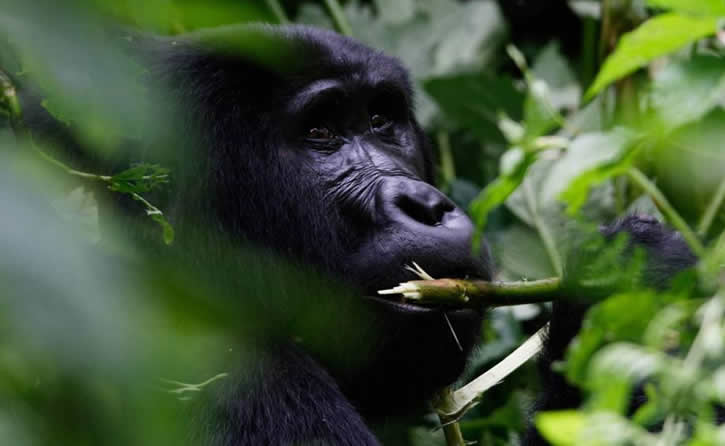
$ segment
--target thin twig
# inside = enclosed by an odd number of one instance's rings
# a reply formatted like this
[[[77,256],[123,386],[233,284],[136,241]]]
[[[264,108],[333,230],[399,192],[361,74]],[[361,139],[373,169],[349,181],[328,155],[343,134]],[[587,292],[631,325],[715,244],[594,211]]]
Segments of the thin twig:
[[[718,211],[721,207],[724,200],[725,202],[725,179],[723,179],[719,185],[717,190],[698,224],[697,229],[697,234],[701,237],[706,237]]]
[[[456,175],[449,134],[447,131],[441,130],[436,133],[436,136],[440,157],[440,169],[442,176],[443,184],[448,187],[455,179]]]
[[[337,0],[325,0],[325,5],[333,21],[336,30],[341,34],[348,36],[352,36],[352,30],[350,25],[346,18],[343,10],[341,6]]]
[[[535,227],[544,246],[556,276],[563,277],[563,263],[556,243],[548,225],[541,219],[536,201],[534,197],[534,193],[531,189],[531,180],[524,179],[522,183],[524,197]]]
[[[265,0],[268,7],[272,12],[277,20],[279,24],[286,24],[291,23],[285,12],[282,6],[278,0]]]
[[[700,240],[690,227],[669,202],[662,192],[641,171],[635,168],[631,168],[626,172],[629,178],[646,192],[669,221],[682,235],[692,250],[697,256],[702,257],[705,252],[704,246]]]

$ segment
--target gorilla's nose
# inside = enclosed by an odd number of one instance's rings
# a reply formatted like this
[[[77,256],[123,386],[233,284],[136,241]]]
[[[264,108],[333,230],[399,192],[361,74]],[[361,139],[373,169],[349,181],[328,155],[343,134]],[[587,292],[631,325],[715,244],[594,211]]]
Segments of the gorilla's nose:
[[[411,219],[416,222],[429,226],[436,226],[445,225],[451,217],[460,213],[456,206],[442,193],[430,185],[421,181],[403,178],[387,181],[383,187],[382,200],[389,218],[398,221]]]

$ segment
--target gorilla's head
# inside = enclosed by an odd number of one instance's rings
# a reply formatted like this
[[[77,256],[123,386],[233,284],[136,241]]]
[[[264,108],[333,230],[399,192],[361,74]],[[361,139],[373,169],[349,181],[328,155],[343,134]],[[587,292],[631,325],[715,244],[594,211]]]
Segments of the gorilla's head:
[[[417,277],[403,268],[414,261],[434,277],[462,277],[491,278],[491,265],[485,247],[475,256],[472,249],[473,225],[465,213],[433,186],[432,153],[414,116],[412,90],[406,70],[396,60],[335,33],[297,26],[278,28],[250,26],[223,28],[195,33],[167,44],[153,68],[186,103],[188,127],[196,129],[205,151],[180,167],[182,173],[177,192],[176,225],[190,217],[206,219],[205,226],[218,229],[227,239],[250,242],[316,268],[350,285],[368,300],[379,333],[371,366],[346,379],[361,388],[357,399],[362,405],[390,387],[399,401],[408,394],[422,397],[457,378],[479,331],[481,312],[469,309],[446,310],[420,307],[376,297],[376,291]],[[366,384],[376,392],[365,392]]]

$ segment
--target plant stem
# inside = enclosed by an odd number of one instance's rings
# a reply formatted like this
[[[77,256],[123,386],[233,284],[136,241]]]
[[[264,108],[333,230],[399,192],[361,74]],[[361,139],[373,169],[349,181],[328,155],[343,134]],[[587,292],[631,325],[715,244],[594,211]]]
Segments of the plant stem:
[[[486,391],[500,382],[506,377],[512,373],[541,351],[545,334],[548,329],[548,324],[546,324],[514,351],[489,370],[469,383],[457,390],[444,395],[435,404],[435,409],[441,420],[457,421],[471,408],[476,405]]]
[[[438,412],[439,417],[446,441],[447,446],[465,446],[466,444],[461,431],[460,426],[456,419],[452,419],[440,412]],[[450,387],[447,387],[442,390],[438,396],[438,402],[444,406],[451,403],[450,399],[452,398],[453,393]]]
[[[402,294],[404,298],[419,304],[465,305],[480,308],[484,307],[516,305],[549,301],[556,297],[561,288],[561,281],[559,277],[530,281],[521,281],[511,282],[453,279],[419,280],[406,282],[397,287],[391,289],[377,291],[380,295]]]
[[[336,30],[341,34],[348,36],[352,36],[352,30],[344,14],[344,12],[341,6],[337,0],[325,0],[325,5],[333,21]]]
[[[674,227],[681,232],[682,235],[692,250],[698,257],[702,257],[705,252],[704,246],[700,240],[685,221],[674,208],[655,184],[650,181],[641,171],[636,168],[631,168],[626,172],[629,178],[646,192]]]
[[[278,0],[266,0],[267,6],[273,13],[279,24],[286,24],[291,23],[285,12],[282,6]]]
[[[706,237],[713,222],[718,210],[720,209],[725,198],[725,179],[723,179],[720,184],[702,217],[697,227],[697,234],[701,237]]]
[[[455,169],[449,135],[447,131],[441,130],[437,132],[436,137],[440,154],[440,163],[444,186],[447,187],[452,183],[456,176]]]
[[[523,183],[523,191],[527,206],[535,227],[544,246],[556,276],[563,277],[563,266],[561,257],[556,245],[554,238],[549,228],[540,217],[537,205],[534,198],[534,194],[531,188],[531,182],[524,178]]]

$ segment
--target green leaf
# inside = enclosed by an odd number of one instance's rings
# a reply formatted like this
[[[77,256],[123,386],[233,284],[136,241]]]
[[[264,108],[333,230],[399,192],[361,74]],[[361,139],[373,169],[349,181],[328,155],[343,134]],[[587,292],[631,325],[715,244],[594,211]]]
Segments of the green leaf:
[[[598,410],[604,410],[615,411],[623,415],[629,404],[629,395],[631,386],[653,376],[661,371],[664,367],[672,365],[663,353],[628,342],[619,342],[604,347],[594,355],[589,364],[587,387],[595,396],[588,407]]]
[[[516,89],[511,79],[480,73],[435,78],[424,82],[423,87],[428,94],[437,102],[444,114],[460,126],[473,132],[481,141],[490,142],[491,135],[499,133],[499,117],[501,112],[515,120],[520,120],[524,97],[522,93]]]
[[[553,269],[549,257],[538,233],[532,228],[522,223],[516,222],[499,231],[486,233],[486,237],[489,242],[497,260],[498,276],[503,280],[521,280],[522,278],[532,280],[553,277],[556,273]]]
[[[606,132],[594,132],[581,134],[573,140],[562,157],[555,163],[537,189],[542,208],[549,208],[555,205],[559,198],[561,193],[571,185],[572,181],[593,169],[618,159],[623,149],[632,141],[636,134],[630,130],[623,127],[619,127]]]
[[[585,426],[586,416],[580,412],[568,410],[570,411],[562,411],[542,412],[537,414],[535,418],[536,425],[540,433],[550,442],[555,446],[573,446],[577,445],[577,439]]]
[[[725,2],[721,0],[647,0],[647,4],[652,7],[667,9],[687,14],[694,14],[716,16],[725,16]]]
[[[128,194],[149,192],[158,186],[169,182],[169,169],[161,167],[160,165],[142,163],[134,166],[113,176],[110,180],[110,184],[109,188],[114,191]]]
[[[725,60],[719,57],[698,55],[690,59],[669,64],[662,70],[658,71],[653,81],[651,96],[651,102],[657,114],[662,120],[665,128],[669,129],[698,120],[714,108],[719,105],[725,92]]]
[[[640,145],[635,143],[635,137],[621,140],[622,145],[617,156],[609,160],[605,161],[580,175],[570,182],[568,186],[559,196],[560,200],[568,204],[566,212],[570,215],[576,214],[586,202],[590,189],[595,186],[609,179],[625,173],[632,165],[636,155],[639,151]]]
[[[594,82],[585,95],[587,99],[591,98],[611,83],[627,75],[644,66],[653,60],[677,50],[684,46],[701,38],[714,34],[718,27],[718,19],[714,17],[698,17],[681,15],[674,13],[667,13],[648,20],[632,32],[623,35],[615,51],[608,57]]]
[[[639,342],[642,338],[648,326],[649,322],[660,309],[672,299],[669,295],[658,295],[653,292],[643,291],[617,294],[594,306],[587,314],[582,325],[583,329],[571,344],[567,352],[565,369],[567,378],[572,382],[587,388],[591,385],[589,367],[592,357],[605,343],[618,341]]]
[[[503,203],[508,197],[521,183],[529,167],[536,159],[536,155],[531,153],[526,153],[525,159],[518,163],[514,171],[509,175],[503,175],[499,177],[485,187],[471,205],[470,210],[476,224],[477,232],[477,236],[474,241],[474,246],[478,245],[477,241],[481,231],[485,228],[488,216],[491,210]]]
[[[172,226],[168,221],[163,214],[157,213],[152,213],[154,214],[149,214],[153,221],[154,221],[160,225],[162,229],[163,238],[165,245],[170,245],[173,243],[175,236],[175,232]]]
[[[548,85],[545,81],[538,79],[532,79],[524,104],[524,118],[525,138],[529,141],[546,134],[553,130],[563,122],[562,117],[554,107],[551,98],[552,93]]]

